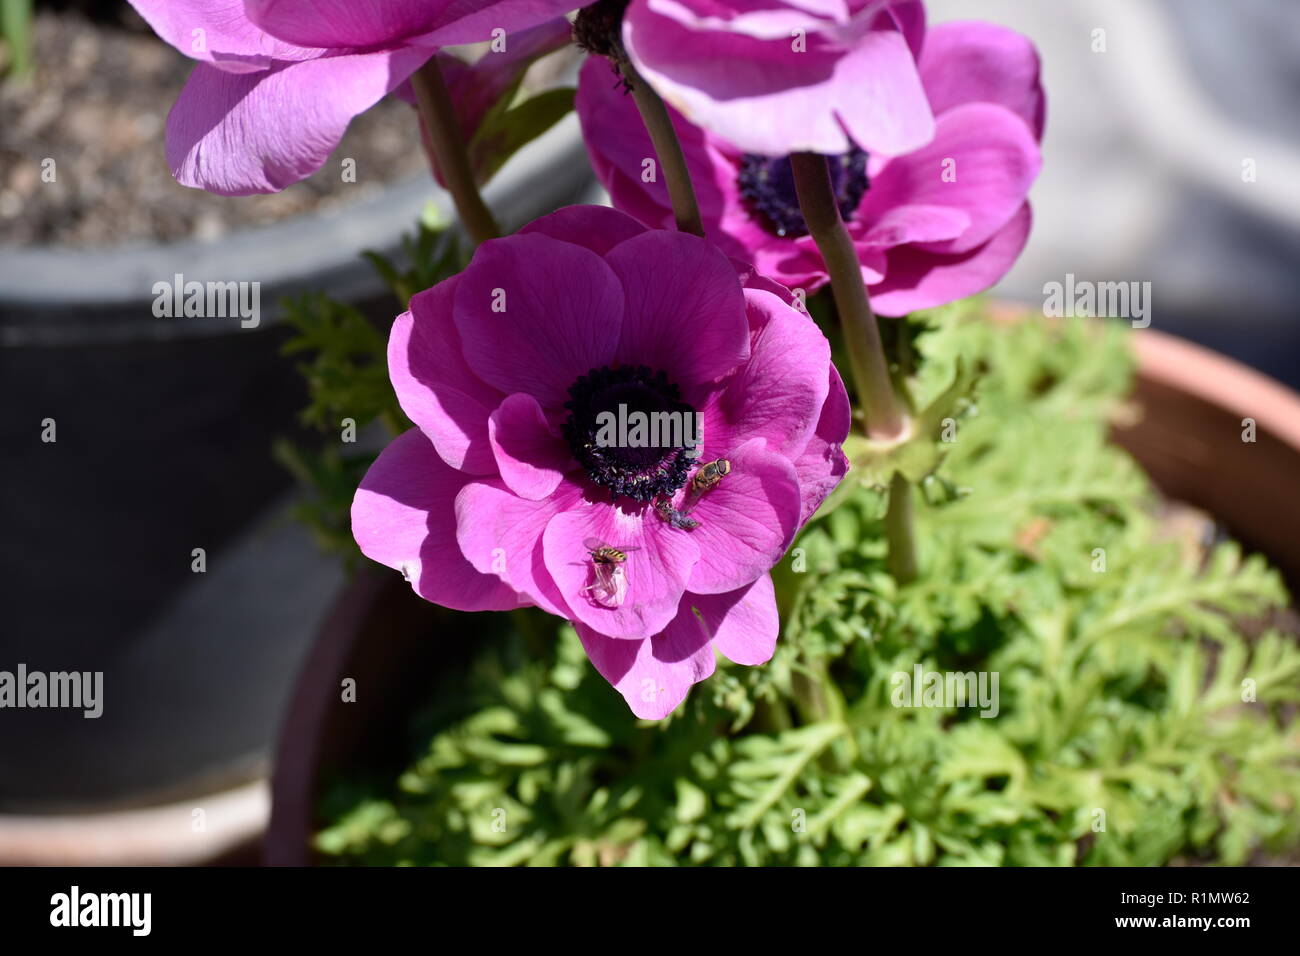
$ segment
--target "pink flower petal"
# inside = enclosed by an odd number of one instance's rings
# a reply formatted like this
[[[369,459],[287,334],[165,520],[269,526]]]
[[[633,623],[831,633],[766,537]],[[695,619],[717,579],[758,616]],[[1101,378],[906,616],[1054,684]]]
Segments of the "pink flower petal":
[[[478,573],[462,556],[456,543],[456,524],[453,502],[468,478],[444,464],[427,438],[417,429],[410,429],[388,445],[370,468],[357,491],[351,510],[352,532],[362,552],[375,561],[403,572],[416,592],[429,601],[461,611],[507,610],[527,603],[495,575]]]
[[[594,205],[571,205],[531,222],[519,230],[519,234],[536,233],[584,247],[603,257],[619,244],[645,232],[646,228],[628,215],[607,207]]]
[[[663,719],[681,703],[691,686],[711,676],[715,668],[715,656],[707,634],[688,609],[655,637],[635,640],[610,638],[581,623],[576,624],[576,630],[593,665],[624,697],[633,713],[639,718],[654,720]]]
[[[351,119],[377,102],[426,60],[429,51],[403,50],[327,57],[288,64],[278,61],[269,71],[232,74],[205,63],[198,63],[169,114],[166,130],[166,156],[174,177],[184,185],[232,196],[278,191],[318,170],[338,144]]]
[[[534,232],[486,242],[480,246],[462,276],[455,294],[454,314],[468,365],[482,380],[506,393],[531,393],[547,411],[563,405],[572,382],[592,369],[608,364],[614,358],[624,311],[623,287],[602,258],[587,249]]]
[[[830,344],[809,317],[784,304],[771,293],[756,289],[745,289],[752,329],[751,358],[700,410],[703,418],[705,451],[711,458],[729,454],[737,444],[754,437],[764,437],[773,451],[793,456],[804,449],[817,423],[827,392],[826,370],[830,362]]]
[[[1002,278],[1015,262],[1027,241],[1032,219],[1029,204],[1025,203],[1008,224],[983,246],[962,255],[942,256],[905,245],[890,251],[887,274],[881,283],[871,288],[872,305],[880,315],[900,316],[916,310],[936,307],[984,291]]]
[[[400,404],[407,416],[427,434],[448,466],[477,475],[497,474],[497,465],[489,442],[488,417],[506,396],[482,382],[469,369],[462,356],[461,342],[451,315],[458,275],[411,298],[411,310],[398,317],[391,329],[388,351],[389,374]]]
[[[617,354],[619,362],[665,370],[671,380],[682,386],[689,399],[692,385],[701,385],[724,375],[749,356],[749,335],[745,297],[731,261],[705,239],[677,232],[654,231],[623,241],[605,259],[623,285],[625,310]]]
[[[797,309],[795,297],[790,288],[758,269],[752,264],[740,260],[733,259],[732,263],[744,289],[749,289],[767,292],[775,296],[786,305]],[[756,328],[751,317],[751,335]]]
[[[665,178],[639,112],[610,63],[602,57],[589,57],[581,69],[575,104],[594,171],[616,207],[650,228],[676,228]],[[682,148],[706,227],[722,214],[725,189],[714,181],[715,172],[704,132],[670,107],[669,112]],[[735,170],[729,172],[733,192]]]
[[[571,618],[613,638],[643,638],[662,630],[673,619],[692,568],[700,558],[700,550],[688,534],[673,533],[641,505],[630,511],[601,502],[567,510],[555,516],[546,526],[544,540],[546,566],[571,610]],[[587,546],[591,539],[628,552],[621,567],[626,583],[626,596],[619,607],[605,607],[589,589],[595,580],[593,562]]]
[[[741,154],[687,121],[669,108],[695,189],[707,238],[727,255],[753,263],[762,271],[811,293],[826,282],[825,267],[814,245],[776,236],[755,220],[753,213],[739,193],[737,182]],[[655,165],[651,181],[646,181],[646,160],[656,156],[637,109],[604,59],[591,57],[582,68],[576,103],[593,169],[615,207],[653,228],[674,228],[674,218],[664,179]],[[872,281],[880,279],[882,272],[869,276]]]
[[[483,573],[496,575],[511,588],[524,594],[535,604],[550,613],[569,618],[573,616],[545,564],[542,540],[543,530],[555,516],[581,503],[581,488],[563,481],[551,497],[538,501],[524,499],[511,492],[500,479],[478,479],[465,485],[455,498],[456,540],[463,555],[474,568]]]
[[[1041,139],[1044,126],[1045,98],[1040,79],[1039,57],[1031,41],[1015,31],[987,22],[950,22],[936,25],[928,31],[918,64],[923,84],[936,115],[966,103],[985,102],[1001,105],[1013,111],[1025,121],[1037,139]]]
[[[564,440],[553,432],[540,406],[531,395],[516,393],[506,398],[490,417],[488,427],[492,450],[503,480],[510,490],[521,497],[533,500],[545,498],[555,491],[566,468],[575,464]]]
[[[839,483],[849,469],[849,462],[842,450],[842,445],[848,435],[851,425],[851,409],[846,391],[839,373],[832,364],[830,368],[830,383],[828,395],[814,434],[803,451],[794,461],[801,494],[800,527],[810,520],[822,502]]]
[[[770,574],[764,574],[747,587],[723,594],[708,595],[687,593],[682,600],[683,608],[698,611],[698,618],[712,638],[713,646],[734,663],[751,666],[767,663],[774,653],[780,625],[773,582]]]
[[[652,10],[664,14],[683,26],[694,31],[729,31],[744,36],[762,39],[788,39],[794,29],[807,28],[810,24],[828,26],[846,24],[850,18],[850,5],[843,0],[780,0],[776,3],[755,3],[738,0],[723,3],[695,2],[691,0],[647,0],[647,6]],[[867,0],[867,6],[883,7],[888,0]]]
[[[403,42],[419,43],[425,47],[450,46],[488,40],[496,28],[512,34],[564,14],[574,7],[572,0],[385,0],[245,0],[249,18],[271,34],[297,44],[344,48],[372,47]]]
[[[801,493],[797,473],[788,458],[767,449],[762,439],[753,439],[726,453],[732,472],[714,488],[700,495],[689,513],[700,525],[689,532],[664,527],[666,536],[691,539],[698,548],[699,559],[692,569],[687,586],[691,592],[710,594],[723,593],[748,585],[778,563],[796,532],[801,512]],[[679,501],[690,509],[692,491],[686,490]]]
[[[926,12],[922,0],[895,0],[890,5],[887,12],[894,19],[895,23],[906,39],[914,58],[919,58],[926,40]]]
[[[276,60],[293,61],[318,58],[326,51],[319,48],[306,48],[285,42],[269,35],[255,25],[246,15],[244,0],[128,0],[160,38],[191,58],[210,63],[225,71],[236,73],[261,71],[269,68]]]
[[[983,244],[1011,220],[1019,209],[1041,167],[1041,153],[1028,127],[1007,109],[993,104],[973,103],[953,108],[939,116],[935,139],[925,147],[889,162],[873,184],[857,215],[869,228],[899,207],[946,206],[965,212],[971,224],[958,238],[932,244],[929,251],[961,254]]]
[[[353,49],[387,45],[426,33],[448,21],[451,4],[446,2],[419,2],[415,0],[244,0],[248,18],[269,34],[298,45]],[[490,5],[491,0],[462,0],[463,5],[473,8]]]
[[[890,207],[868,227],[863,227],[861,238],[855,240],[855,245],[866,247],[881,247],[888,248],[909,243],[942,241],[958,238],[971,227],[971,217],[967,212],[954,206],[910,204]]]
[[[714,647],[735,662],[753,666],[771,659],[780,627],[771,577],[766,574],[747,587],[722,595],[684,594],[677,614],[661,633],[641,640],[612,639],[579,622],[575,627],[594,666],[623,696],[636,716],[643,719],[663,719],[679,705],[693,685],[710,677],[715,669]]]
[[[808,13],[804,18],[806,50],[795,50],[788,14],[779,30],[740,32],[724,28],[702,29],[690,19],[695,4],[649,1],[630,5],[624,20],[623,39],[629,55],[647,81],[687,118],[745,151],[777,156],[804,150],[830,154],[846,153],[850,137],[868,151],[897,156],[928,141],[933,134],[933,120],[907,39],[895,29],[876,29],[865,15],[851,26],[837,26]],[[699,3],[709,13],[714,7]]]
[[[414,38],[410,41],[425,46],[445,47],[474,43],[492,38],[494,30],[503,29],[509,34],[515,34],[569,13],[582,4],[582,0],[456,0],[450,3],[445,0],[442,5],[441,24],[425,35]],[[427,4],[428,0],[413,0],[419,5]]]
[[[870,152],[890,156],[902,155],[928,142],[935,133],[934,118],[919,79],[912,53],[904,36],[896,31],[875,30],[859,40],[837,68],[835,111],[852,141]],[[851,144],[845,143],[841,149],[819,151],[834,155],[846,152]]]
[[[805,52],[793,52],[788,28],[783,38],[765,39],[719,30],[698,30],[683,24],[648,3],[632,3],[624,17],[623,43],[642,76],[674,107],[692,122],[749,152],[778,156],[802,149],[836,154],[848,150],[845,134],[831,111],[836,59],[822,55],[813,39]]]

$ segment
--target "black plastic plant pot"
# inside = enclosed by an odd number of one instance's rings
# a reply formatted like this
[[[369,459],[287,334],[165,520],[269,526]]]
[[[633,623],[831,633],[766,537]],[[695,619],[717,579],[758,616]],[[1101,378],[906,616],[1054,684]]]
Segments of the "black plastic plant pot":
[[[246,782],[263,771],[270,740],[301,653],[332,600],[339,572],[308,546],[267,546],[285,528],[264,518],[291,481],[270,454],[276,438],[294,435],[306,392],[293,358],[280,355],[289,328],[281,321],[283,298],[307,291],[327,293],[386,323],[398,305],[360,251],[394,252],[431,200],[445,219],[455,218],[449,199],[426,175],[334,211],[240,232],[213,243],[189,242],[89,251],[0,247],[0,438],[4,451],[0,522],[0,572],[5,598],[0,634],[0,670],[103,671],[105,706],[97,720],[46,710],[9,711],[0,740],[0,814],[125,805]],[[572,116],[516,155],[487,189],[485,198],[513,226],[583,197],[591,187],[576,120]],[[183,315],[188,283],[208,285],[240,282],[238,307],[204,318]],[[276,580],[297,591],[277,608]],[[202,548],[206,571],[195,573],[195,549]],[[178,289],[183,314],[173,314]]]

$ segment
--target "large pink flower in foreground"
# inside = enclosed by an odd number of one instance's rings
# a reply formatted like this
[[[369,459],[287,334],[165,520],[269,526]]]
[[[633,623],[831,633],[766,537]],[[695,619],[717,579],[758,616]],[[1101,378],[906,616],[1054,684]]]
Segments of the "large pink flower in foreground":
[[[487,40],[497,28],[510,32],[531,27],[582,5],[582,0],[129,0],[162,39],[199,62],[168,117],[166,136],[167,161],[180,183],[229,196],[278,191],[316,171],[340,141],[350,120],[391,92],[443,46]]]
[[[394,326],[389,345],[390,376],[403,409],[417,426],[389,444],[363,480],[352,506],[353,533],[364,554],[404,573],[423,598],[461,610],[497,610],[532,604],[573,621],[594,664],[642,717],[664,717],[714,668],[714,648],[741,664],[761,664],[773,653],[779,625],[769,570],[848,467],[840,446],[850,428],[849,405],[824,337],[782,288],[739,266],[703,239],[671,231],[650,231],[614,209],[578,205],[542,218],[512,236],[482,244],[465,271],[416,296]],[[678,439],[653,445],[602,436],[602,413],[690,416],[702,430],[702,446]],[[695,481],[706,462],[729,460],[731,471],[709,488]],[[601,545],[624,553],[617,564],[599,561]]]
[[[1031,222],[1027,194],[1040,169],[1044,105],[1037,53],[1025,37],[989,23],[945,23],[926,30],[918,61],[925,92],[936,119],[935,137],[922,147],[892,159],[855,147],[832,157],[833,180],[876,310],[892,316],[943,304],[985,290],[1005,274],[1023,249]],[[825,266],[799,212],[788,157],[770,158],[749,153],[677,116],[673,116],[697,192],[708,236],[731,255],[754,263],[759,271],[792,288],[817,289],[828,281]],[[603,61],[592,57],[583,69],[576,103],[593,166],[616,206],[654,228],[673,222],[671,204],[662,179],[643,181],[644,159],[656,155],[635,108]]]
[[[623,21],[622,45],[642,76],[669,103],[694,122],[748,152],[776,156],[802,151],[841,153],[850,149],[850,139],[867,150],[893,156],[925,144],[933,135],[934,123],[913,62],[925,19],[921,0],[631,0]]]

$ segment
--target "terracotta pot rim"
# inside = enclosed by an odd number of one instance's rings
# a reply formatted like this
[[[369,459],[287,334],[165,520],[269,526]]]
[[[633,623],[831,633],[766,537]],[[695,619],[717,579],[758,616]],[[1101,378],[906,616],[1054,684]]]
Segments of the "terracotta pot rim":
[[[270,778],[271,804],[262,843],[263,863],[274,866],[307,866],[313,858],[309,848],[319,770],[324,743],[321,736],[328,708],[334,699],[335,690],[371,608],[383,597],[385,587],[392,580],[378,568],[364,567],[340,589],[294,680],[275,740]],[[295,729],[311,727],[311,735],[295,740]]]
[[[1176,336],[1147,328],[1134,333],[1132,344],[1138,359],[1139,374],[1147,380],[1183,391],[1206,402],[1255,420],[1259,429],[1270,433],[1294,448],[1300,448],[1300,395],[1276,380],[1231,358]]]

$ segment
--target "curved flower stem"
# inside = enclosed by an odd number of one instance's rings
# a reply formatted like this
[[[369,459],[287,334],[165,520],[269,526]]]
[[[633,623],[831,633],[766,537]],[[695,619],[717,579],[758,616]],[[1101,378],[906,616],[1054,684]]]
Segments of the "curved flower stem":
[[[420,113],[427,131],[433,159],[452,197],[461,221],[471,239],[477,244],[501,236],[501,231],[478,190],[464,139],[444,77],[434,55],[410,77]]]
[[[697,200],[683,151],[666,106],[661,98],[643,79],[625,55],[618,59],[617,66],[630,90],[656,152],[671,202],[678,231],[704,237],[704,230]]]
[[[869,437],[884,440],[896,439],[906,433],[907,411],[893,389],[877,320],[872,312],[857,253],[841,217],[835,196],[826,159],[814,153],[796,153],[790,157],[800,209],[830,274],[833,296],[841,321],[853,376],[865,418]]]
[[[908,415],[905,403],[893,387],[878,323],[871,309],[856,250],[842,219],[825,157],[807,152],[790,156],[797,196],[806,223],[826,265],[869,438],[888,443],[903,438],[908,430]],[[913,509],[913,489],[902,474],[895,472],[891,479],[885,525],[888,548],[887,563],[892,576],[901,586],[917,579],[917,570]]]
[[[887,541],[887,564],[891,575],[899,585],[906,585],[916,580],[918,574],[914,524],[913,487],[901,473],[895,472],[891,478],[888,503],[884,521]]]

